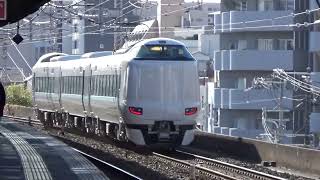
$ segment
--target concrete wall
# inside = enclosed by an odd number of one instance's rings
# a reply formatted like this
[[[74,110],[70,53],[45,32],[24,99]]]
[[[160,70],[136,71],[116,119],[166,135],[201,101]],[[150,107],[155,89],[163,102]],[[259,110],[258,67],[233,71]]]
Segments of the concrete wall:
[[[248,70],[257,71],[259,70],[264,71],[271,71],[276,68],[279,68],[290,71],[293,70],[294,64],[294,51],[290,50],[274,50],[270,51],[248,50],[224,50],[215,52],[214,60],[215,58],[214,70],[230,70],[228,71],[237,70],[245,70],[250,71]]]
[[[214,103],[213,106],[214,108],[231,109],[240,110],[238,109],[247,110],[260,110],[263,108],[272,109],[278,106],[278,100],[280,92],[280,89],[252,89],[248,90],[234,89],[226,89],[218,88],[213,90],[213,96],[212,98]],[[293,109],[293,101],[289,99],[283,99],[282,103],[282,107],[288,109]],[[293,98],[293,90],[284,90],[284,96],[288,98]],[[225,121],[229,118],[220,118]]]
[[[320,159],[316,157],[320,157],[320,151],[292,146],[277,144],[273,144],[262,141],[249,139],[226,136],[212,134],[200,132],[196,132],[195,140],[192,144],[192,147],[211,152],[222,152],[228,156],[232,155],[238,157],[242,159],[252,160],[258,163],[262,161],[275,161],[278,166],[289,168],[293,170],[297,170],[301,171],[305,173],[309,173],[320,174]]]

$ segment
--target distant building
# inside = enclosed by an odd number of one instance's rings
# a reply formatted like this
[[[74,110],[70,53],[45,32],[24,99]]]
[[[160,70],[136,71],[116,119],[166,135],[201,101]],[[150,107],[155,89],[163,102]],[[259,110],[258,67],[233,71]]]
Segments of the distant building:
[[[131,22],[136,21],[140,18],[138,16],[133,14],[134,5],[131,4],[137,2],[133,0],[114,0],[106,2],[99,0],[88,0],[84,2],[79,3],[82,4],[94,4],[94,6],[79,6],[76,8],[79,14],[87,14],[83,17],[75,17],[72,22],[73,27],[72,32],[73,32],[72,39],[72,54],[79,54],[96,51],[111,51],[115,49],[119,49],[123,45],[125,36],[122,33],[126,31],[125,29],[127,25],[124,24],[127,22]],[[101,3],[101,6],[95,7],[95,6]]]

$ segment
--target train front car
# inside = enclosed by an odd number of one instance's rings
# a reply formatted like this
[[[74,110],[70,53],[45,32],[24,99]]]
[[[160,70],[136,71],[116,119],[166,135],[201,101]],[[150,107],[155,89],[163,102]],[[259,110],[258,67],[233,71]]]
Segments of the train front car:
[[[121,105],[125,114],[127,138],[136,144],[141,145],[165,144],[172,145],[188,145],[193,141],[194,137],[195,120],[200,109],[200,89],[197,70],[197,63],[182,43],[169,39],[159,38],[145,41],[134,46],[130,52],[136,54],[135,58],[129,62],[126,72],[127,74],[127,89],[124,89],[122,96],[123,98]]]

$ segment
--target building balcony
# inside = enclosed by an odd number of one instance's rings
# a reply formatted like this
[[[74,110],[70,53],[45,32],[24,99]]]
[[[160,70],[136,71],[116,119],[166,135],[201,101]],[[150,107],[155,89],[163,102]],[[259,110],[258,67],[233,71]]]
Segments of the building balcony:
[[[302,51],[284,50],[272,50],[268,51],[256,50],[222,50],[214,52],[214,70],[223,71],[234,71],[238,70],[257,71],[271,71],[276,68],[280,68],[289,71],[300,69],[303,69],[306,61],[304,61],[307,57],[307,52]]]
[[[238,109],[242,110],[246,109],[255,110],[260,110],[263,108],[272,109],[278,106],[279,101],[280,97],[280,88],[276,89],[234,89],[216,88],[212,90],[211,98],[214,108],[231,109]],[[289,99],[293,97],[293,91],[285,89],[283,94],[284,94],[282,101],[282,108],[291,110],[293,107],[293,101]]]
[[[319,42],[320,36],[320,32],[311,31],[310,33],[309,50],[311,52],[315,52],[320,51],[320,40]]]
[[[294,24],[294,17],[289,14],[294,12],[292,11],[231,11],[227,12],[223,12],[220,14],[215,15],[214,20],[215,27],[214,29],[215,33],[235,32],[254,31],[292,31],[294,27],[287,26],[290,24]],[[289,17],[279,18],[280,17],[285,16],[290,15]]]

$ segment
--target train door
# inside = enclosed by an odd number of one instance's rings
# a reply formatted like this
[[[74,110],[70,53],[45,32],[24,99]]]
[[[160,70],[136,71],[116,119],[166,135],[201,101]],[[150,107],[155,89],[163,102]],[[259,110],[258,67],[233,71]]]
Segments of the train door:
[[[92,74],[91,65],[88,65],[83,69],[82,74],[83,75],[82,78],[83,83],[82,84],[82,101],[83,111],[87,112],[88,115],[92,110],[91,105],[91,96]]]

